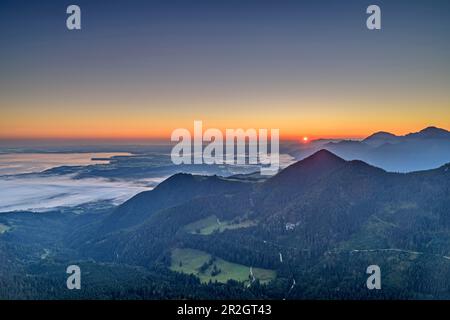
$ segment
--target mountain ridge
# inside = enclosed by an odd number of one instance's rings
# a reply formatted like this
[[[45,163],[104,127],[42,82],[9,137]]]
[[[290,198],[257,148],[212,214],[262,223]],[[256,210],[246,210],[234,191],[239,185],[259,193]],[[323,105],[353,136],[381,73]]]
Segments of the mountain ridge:
[[[348,140],[343,140],[339,142],[331,142],[321,145],[316,148],[313,142],[308,153],[324,148],[334,153],[345,160],[361,160],[369,164],[383,169],[390,172],[409,172],[425,170],[436,168],[446,163],[450,162],[450,132],[441,128],[430,126],[417,132],[407,134],[398,136],[388,132],[382,131],[375,133],[360,141]]]
[[[406,174],[390,173],[359,160],[347,161],[326,150],[321,150],[306,159],[296,162],[265,182],[255,184],[251,184],[239,181],[228,181],[222,178],[187,175],[177,175],[166,180],[161,187],[154,190],[145,192],[126,202],[116,210],[105,220],[104,224],[109,225],[111,220],[118,219],[119,224],[113,224],[113,228],[102,228],[106,232],[111,232],[115,230],[124,230],[132,226],[138,226],[161,210],[173,210],[177,207],[182,208],[187,205],[185,211],[192,211],[190,203],[201,203],[212,208],[222,202],[220,211],[229,216],[226,208],[231,206],[228,200],[242,204],[231,211],[239,210],[243,213],[257,214],[260,219],[278,220],[276,212],[286,212],[286,208],[305,214],[311,210],[310,218],[314,216],[314,207],[320,207],[325,199],[329,199],[331,207],[338,204],[345,207],[356,201],[370,201],[377,202],[374,197],[389,197],[389,192],[398,193],[403,193],[403,187],[397,187],[403,183],[411,185],[412,190],[419,190],[423,180],[437,181],[441,184],[445,184],[446,179],[442,174],[442,169],[436,169]],[[177,190],[179,186],[172,183],[180,179],[188,182],[180,189],[196,190],[183,197],[173,199],[166,191],[159,194],[158,190],[167,188]],[[220,192],[211,192],[209,180],[224,183]],[[135,215],[139,218],[131,223],[124,223],[123,215],[128,218],[130,214],[128,210],[134,211]],[[170,201],[157,200],[157,206],[153,202],[159,197],[167,197]],[[305,203],[311,203],[306,211]],[[289,216],[295,216],[299,213],[290,213]],[[435,186],[430,192],[440,188]],[[140,197],[144,197],[146,201],[140,201]],[[302,210],[292,209],[304,207]],[[214,209],[209,211],[214,215]]]

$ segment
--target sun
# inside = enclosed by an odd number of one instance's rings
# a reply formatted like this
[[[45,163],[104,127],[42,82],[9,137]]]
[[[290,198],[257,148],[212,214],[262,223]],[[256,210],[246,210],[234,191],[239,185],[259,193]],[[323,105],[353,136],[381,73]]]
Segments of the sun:
[[[302,140],[303,140],[304,143],[307,143],[309,140],[310,139],[306,136],[304,136]]]

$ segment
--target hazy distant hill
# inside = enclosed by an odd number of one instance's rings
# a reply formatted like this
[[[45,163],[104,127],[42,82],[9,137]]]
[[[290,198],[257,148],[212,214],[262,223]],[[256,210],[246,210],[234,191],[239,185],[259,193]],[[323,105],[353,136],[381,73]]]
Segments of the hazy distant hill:
[[[399,136],[386,132],[379,132],[372,135],[361,141],[347,140],[335,142],[323,143],[320,140],[318,143],[312,142],[310,150],[304,150],[296,154],[297,158],[301,158],[315,152],[319,149],[324,148],[347,160],[361,160],[373,165],[392,172],[407,172],[431,169],[439,167],[446,163],[450,162],[450,132],[446,130],[434,127],[428,127],[418,132],[408,134],[403,136]]]

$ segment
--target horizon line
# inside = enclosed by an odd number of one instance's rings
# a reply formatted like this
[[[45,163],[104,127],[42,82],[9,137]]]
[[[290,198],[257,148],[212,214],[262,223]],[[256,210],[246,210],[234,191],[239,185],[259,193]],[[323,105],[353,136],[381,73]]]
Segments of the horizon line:
[[[3,136],[5,137],[0,136],[0,142],[29,141],[29,142],[50,141],[61,142],[65,141],[69,142],[82,141],[100,141],[123,142],[141,142],[145,141],[154,142],[163,142],[172,143],[169,135],[143,136],[88,136],[85,135],[81,136]],[[363,139],[380,132],[385,132],[393,134],[397,136],[402,136],[411,133],[416,133],[428,128],[432,128],[432,127],[449,131],[450,129],[432,125],[429,125],[416,131],[412,130],[405,134],[397,134],[393,133],[388,130],[378,130],[368,134],[350,134],[346,135],[342,134],[314,134],[310,135],[306,134],[288,134],[284,135],[280,134],[280,141],[300,141],[307,136],[310,142],[318,140],[334,140],[332,139],[341,140],[358,140]]]

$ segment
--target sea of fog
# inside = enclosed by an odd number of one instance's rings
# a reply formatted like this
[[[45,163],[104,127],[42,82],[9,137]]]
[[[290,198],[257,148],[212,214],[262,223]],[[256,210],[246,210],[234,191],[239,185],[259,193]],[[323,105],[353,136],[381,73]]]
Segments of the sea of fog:
[[[158,153],[142,158],[141,156],[123,153],[18,153],[0,154],[0,212],[27,211],[39,212],[48,211],[60,207],[72,207],[88,203],[100,201],[109,201],[114,204],[122,203],[138,193],[146,190],[150,190],[169,176],[181,171],[196,174],[211,174],[230,175],[255,172],[260,168],[243,165],[227,165],[225,169],[219,165],[215,167],[181,168],[172,164],[169,155]],[[126,156],[124,172],[130,168],[146,168],[133,179],[124,179],[120,174],[111,179],[89,175],[81,175],[75,174],[79,169],[66,174],[62,171],[57,174],[42,171],[63,166],[83,166],[99,164],[110,165],[109,159],[115,156]],[[295,161],[289,154],[280,154],[280,166],[284,167]],[[111,164],[115,171],[120,173],[121,168],[117,161]],[[129,178],[128,174],[123,174],[122,176]]]
[[[138,193],[150,189],[143,184],[121,181],[113,181],[101,178],[74,179],[72,175],[50,175],[36,174],[45,170],[61,166],[79,166],[97,164],[108,164],[108,160],[92,160],[93,158],[100,159],[107,159],[113,156],[130,155],[126,153],[72,153],[68,154],[56,153],[35,153],[31,154],[6,154],[0,155],[0,212],[7,212],[25,210],[37,212],[46,211],[59,207],[70,207],[96,201],[107,200],[117,204],[121,203]],[[156,178],[154,182],[160,182],[161,179]]]

